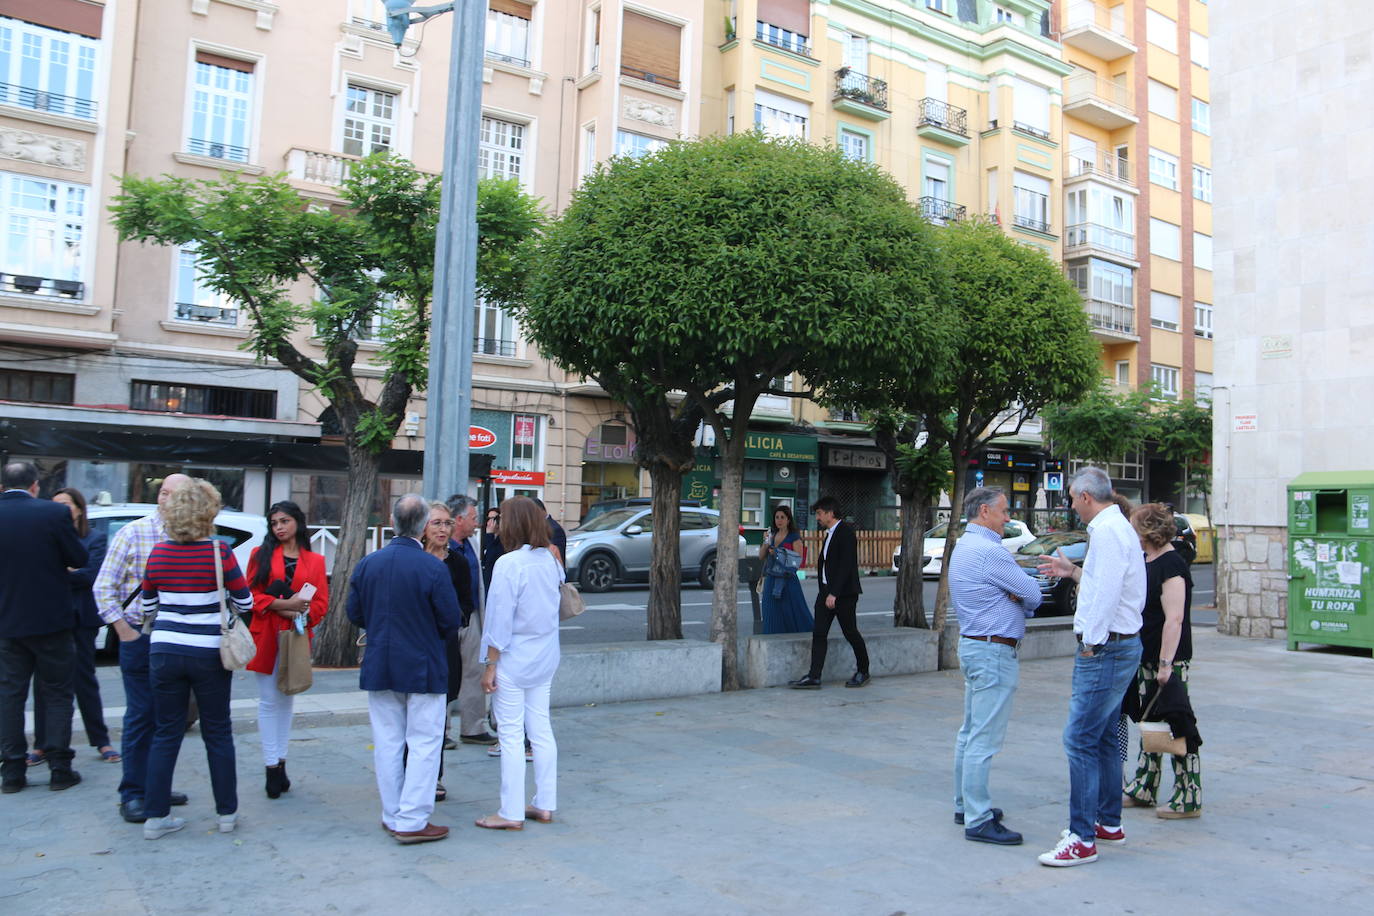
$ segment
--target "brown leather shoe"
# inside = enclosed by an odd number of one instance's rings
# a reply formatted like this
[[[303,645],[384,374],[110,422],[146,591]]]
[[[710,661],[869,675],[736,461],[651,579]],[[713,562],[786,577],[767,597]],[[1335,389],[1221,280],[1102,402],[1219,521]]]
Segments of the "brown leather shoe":
[[[425,828],[415,831],[396,831],[392,834],[399,844],[414,844],[441,840],[446,838],[449,834],[449,828],[445,826],[426,824]]]

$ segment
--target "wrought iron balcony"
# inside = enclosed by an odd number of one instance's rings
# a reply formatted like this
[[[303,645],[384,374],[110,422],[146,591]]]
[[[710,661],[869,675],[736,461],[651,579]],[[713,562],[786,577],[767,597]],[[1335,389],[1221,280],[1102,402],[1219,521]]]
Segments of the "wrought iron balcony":
[[[29,296],[39,296],[80,300],[84,297],[84,283],[80,281],[59,279],[33,275],[26,275],[6,272],[0,274],[0,293],[17,293]]]
[[[968,137],[967,126],[967,110],[937,99],[928,97],[921,100],[917,128],[934,127],[964,137]]]
[[[175,306],[174,315],[177,320],[202,322],[206,323],[230,326],[238,326],[238,310],[187,303],[177,302]]]
[[[937,225],[943,225],[949,222],[962,220],[966,217],[967,207],[933,196],[922,196],[918,202],[921,214],[927,220]]]
[[[835,71],[835,98],[849,99],[884,111],[888,111],[888,84],[883,80],[868,76],[846,67]]]
[[[811,57],[811,51],[807,36],[802,35],[761,20],[756,20],[756,41],[804,56]]]
[[[1013,128],[1019,131],[1048,141],[1051,137],[1050,131],[1035,127],[1020,121],[1013,121]]]
[[[93,120],[97,117],[98,107],[96,102],[89,100],[24,86],[0,82],[0,102],[24,108],[84,119]]]
[[[516,357],[518,341],[510,339],[474,337],[474,354],[496,356],[512,358]]]
[[[187,152],[191,154],[238,162],[247,162],[249,150],[245,147],[238,146],[217,141],[211,141],[195,138],[187,138]]]
[[[1013,225],[1019,228],[1032,230],[1044,233],[1050,233],[1050,222],[1038,218],[1020,214],[1013,214]]]
[[[490,49],[485,49],[485,58],[489,60],[509,64],[527,69],[531,67],[531,61],[527,59],[522,58],[502,52]]]
[[[1095,151],[1091,154],[1080,152],[1069,152],[1065,162],[1065,181],[1082,177],[1103,179],[1124,186],[1134,187],[1135,183],[1131,173],[1129,160],[1125,157],[1109,151]]]

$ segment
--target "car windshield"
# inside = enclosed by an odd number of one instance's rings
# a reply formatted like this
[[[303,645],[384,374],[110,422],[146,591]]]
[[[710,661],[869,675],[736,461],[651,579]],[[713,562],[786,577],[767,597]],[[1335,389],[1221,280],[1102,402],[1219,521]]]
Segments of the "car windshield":
[[[938,525],[929,530],[924,534],[925,538],[938,538],[942,539],[947,537],[949,523],[945,522]],[[960,520],[955,529],[955,537],[961,536],[966,524],[965,520]]]
[[[1061,532],[1042,536],[1021,547],[1017,553],[1033,556],[1053,553],[1058,550],[1062,550],[1067,558],[1072,560],[1081,559],[1086,555],[1087,545],[1086,536],[1080,532]]]
[[[595,517],[578,528],[577,532],[592,532],[616,529],[631,519],[645,511],[641,507],[623,508],[610,511]]]

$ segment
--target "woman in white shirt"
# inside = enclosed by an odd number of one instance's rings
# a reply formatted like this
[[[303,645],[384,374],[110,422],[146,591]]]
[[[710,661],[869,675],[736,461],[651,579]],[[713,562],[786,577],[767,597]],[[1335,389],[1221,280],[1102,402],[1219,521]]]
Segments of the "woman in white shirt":
[[[486,603],[481,651],[486,664],[481,683],[485,692],[492,695],[501,749],[501,805],[497,814],[480,817],[475,825],[489,829],[520,830],[527,818],[550,824],[556,805],[557,748],[549,720],[550,686],[560,660],[559,637],[559,587],[565,573],[549,549],[549,529],[545,513],[526,497],[514,497],[501,503],[500,536],[505,552],[495,563]],[[527,735],[532,746],[536,791],[532,805],[524,804],[525,764],[522,744]]]

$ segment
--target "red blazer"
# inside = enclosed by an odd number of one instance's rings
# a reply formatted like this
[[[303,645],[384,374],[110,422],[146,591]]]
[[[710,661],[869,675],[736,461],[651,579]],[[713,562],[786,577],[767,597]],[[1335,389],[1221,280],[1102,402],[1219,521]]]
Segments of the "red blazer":
[[[271,675],[276,664],[278,634],[291,626],[290,621],[267,609],[276,598],[251,584],[256,572],[260,547],[254,550],[249,560],[247,573],[253,600],[253,616],[250,628],[256,647],[256,653],[246,670]],[[291,587],[293,595],[307,583],[313,583],[317,590],[311,601],[307,615],[307,636],[313,636],[313,629],[325,616],[328,606],[328,588],[324,556],[311,551],[301,550]],[[269,582],[285,578],[284,558],[281,550],[274,550]]]

